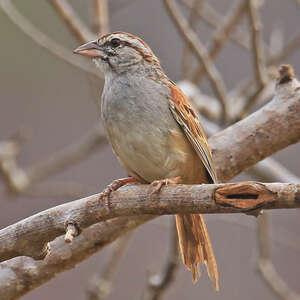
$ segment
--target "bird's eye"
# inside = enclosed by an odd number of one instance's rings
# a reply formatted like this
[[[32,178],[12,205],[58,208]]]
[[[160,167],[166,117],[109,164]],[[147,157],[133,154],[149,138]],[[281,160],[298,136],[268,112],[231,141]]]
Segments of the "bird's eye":
[[[112,39],[110,43],[111,43],[111,46],[115,48],[119,46],[121,43],[120,39],[116,38]]]

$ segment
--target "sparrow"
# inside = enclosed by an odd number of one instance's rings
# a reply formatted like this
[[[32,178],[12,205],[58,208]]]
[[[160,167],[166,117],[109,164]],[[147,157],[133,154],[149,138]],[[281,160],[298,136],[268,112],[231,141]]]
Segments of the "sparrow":
[[[102,119],[106,133],[115,154],[130,176],[116,181],[107,188],[105,195],[125,184],[132,182],[148,183],[154,185],[158,192],[165,184],[193,184],[214,183],[218,182],[207,138],[196,113],[188,99],[175,83],[170,80],[164,72],[158,59],[148,45],[140,38],[126,32],[113,32],[102,36],[77,48],[74,53],[92,58],[99,69],[105,76],[105,82],[100,103]],[[218,270],[214,253],[204,219],[201,214],[179,214],[175,216],[179,245],[183,262],[192,273],[193,284],[197,281],[200,275],[198,263],[205,264],[209,275],[217,290],[219,289],[219,280]]]

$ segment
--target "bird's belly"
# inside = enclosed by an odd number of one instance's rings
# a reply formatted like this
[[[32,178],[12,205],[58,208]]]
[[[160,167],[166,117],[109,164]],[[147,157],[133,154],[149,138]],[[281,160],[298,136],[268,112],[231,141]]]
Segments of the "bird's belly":
[[[130,175],[141,179],[146,182],[150,182],[161,179],[177,177],[178,176],[185,177],[182,182],[191,183],[195,183],[195,179],[199,174],[199,165],[201,162],[183,133],[174,121],[171,127],[161,127],[162,124],[153,123],[133,124],[127,123],[127,126],[120,127],[116,122],[107,127],[107,132],[114,151],[121,163],[127,170]]]

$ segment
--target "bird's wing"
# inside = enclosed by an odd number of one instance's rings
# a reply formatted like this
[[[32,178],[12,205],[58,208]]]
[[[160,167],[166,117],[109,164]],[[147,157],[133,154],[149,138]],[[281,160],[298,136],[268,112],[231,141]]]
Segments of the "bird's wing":
[[[209,147],[206,135],[201,125],[197,115],[194,110],[187,98],[183,93],[174,83],[170,82],[171,95],[169,101],[170,109],[175,119],[183,130],[188,139],[197,153],[202,162],[211,178],[214,183],[217,183],[217,177],[212,158],[210,147]]]

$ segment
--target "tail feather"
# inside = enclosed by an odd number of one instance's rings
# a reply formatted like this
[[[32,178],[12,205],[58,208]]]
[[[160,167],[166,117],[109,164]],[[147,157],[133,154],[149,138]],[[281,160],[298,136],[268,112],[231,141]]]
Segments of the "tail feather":
[[[201,263],[206,265],[207,271],[210,278],[214,282],[216,290],[219,290],[219,284],[218,282],[219,278],[217,266],[215,257],[214,253],[206,226],[205,222],[201,214],[192,214],[190,215],[176,215],[176,225],[178,234],[179,244],[183,261],[187,268],[192,271],[192,275],[193,283],[196,283],[200,275],[198,264]]]

